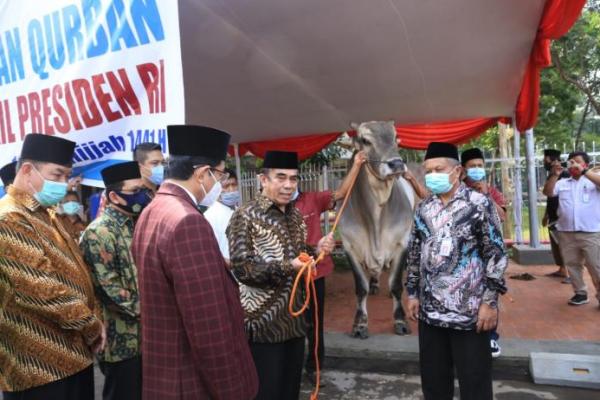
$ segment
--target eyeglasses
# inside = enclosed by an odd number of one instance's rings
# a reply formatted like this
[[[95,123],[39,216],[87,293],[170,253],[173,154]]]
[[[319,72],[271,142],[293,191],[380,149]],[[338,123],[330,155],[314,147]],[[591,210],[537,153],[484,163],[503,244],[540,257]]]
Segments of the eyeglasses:
[[[211,167],[210,166],[209,170],[217,182],[221,182],[221,183],[225,181],[229,178],[230,174],[226,172],[218,170],[218,169]],[[193,169],[195,169],[206,166],[207,165],[195,165],[194,164]],[[217,176],[214,175],[216,174]]]

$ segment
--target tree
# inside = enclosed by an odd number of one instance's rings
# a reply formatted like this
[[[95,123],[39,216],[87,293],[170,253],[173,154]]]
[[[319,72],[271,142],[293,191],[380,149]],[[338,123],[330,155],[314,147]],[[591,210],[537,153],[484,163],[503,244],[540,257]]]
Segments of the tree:
[[[552,59],[560,78],[572,85],[585,96],[588,104],[595,110],[596,114],[600,114],[600,11],[598,11],[599,1],[591,1],[583,12],[579,19],[565,36],[553,43],[552,50]]]

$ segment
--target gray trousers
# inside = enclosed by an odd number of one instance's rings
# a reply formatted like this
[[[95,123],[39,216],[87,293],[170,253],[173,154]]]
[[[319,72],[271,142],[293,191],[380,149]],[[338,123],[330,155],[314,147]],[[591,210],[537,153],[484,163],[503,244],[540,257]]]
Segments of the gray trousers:
[[[568,268],[574,290],[576,294],[583,294],[587,295],[587,288],[583,278],[584,268],[584,263],[587,268],[596,291],[596,297],[600,302],[600,232],[596,233],[578,232],[558,232],[561,253],[566,267]]]

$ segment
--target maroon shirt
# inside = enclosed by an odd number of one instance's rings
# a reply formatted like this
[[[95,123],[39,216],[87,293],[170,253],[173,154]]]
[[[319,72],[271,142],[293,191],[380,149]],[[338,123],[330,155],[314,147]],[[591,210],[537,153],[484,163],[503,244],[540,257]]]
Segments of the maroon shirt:
[[[301,212],[307,227],[307,244],[315,247],[323,236],[321,226],[320,217],[322,213],[333,209],[335,205],[332,191],[324,191],[322,192],[301,192],[295,203],[296,208]],[[317,279],[330,275],[334,268],[333,259],[327,255],[317,267]]]
[[[141,305],[143,378],[143,399],[148,400],[179,400],[214,399],[243,400],[255,398],[258,387],[257,374],[244,332],[243,317],[238,288],[226,266],[211,227],[197,209],[189,195],[179,186],[167,182],[161,186],[155,198],[140,216],[135,229],[132,251],[138,268]]]
[[[503,195],[498,189],[491,185],[488,185],[488,194],[497,205],[504,209],[506,208],[506,201]],[[473,181],[467,178],[465,181],[466,185],[471,188],[473,187],[474,183]]]

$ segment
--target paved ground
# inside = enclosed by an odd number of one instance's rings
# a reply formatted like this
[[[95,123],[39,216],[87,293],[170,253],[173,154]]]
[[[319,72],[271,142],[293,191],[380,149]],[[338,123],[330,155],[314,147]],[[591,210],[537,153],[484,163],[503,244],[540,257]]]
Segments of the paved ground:
[[[411,375],[400,375],[361,373],[342,371],[327,371],[324,375],[325,387],[321,389],[319,399],[324,400],[414,400],[422,399],[419,377]],[[495,400],[533,400],[537,399],[552,400],[597,400],[600,396],[600,392],[588,390],[563,388],[548,386],[539,386],[529,383],[509,381],[498,381],[494,383]],[[305,381],[300,399],[308,399],[312,389]]]
[[[422,399],[420,388],[420,382],[419,377],[411,375],[402,375],[362,373],[343,371],[326,371],[323,376],[326,386],[320,390],[319,400],[417,400]],[[528,383],[509,381],[494,381],[495,400],[597,400],[600,396],[600,392],[587,390],[555,387],[549,386],[539,386]],[[96,369],[96,400],[101,400],[103,380],[102,376]],[[312,388],[308,382],[304,382],[299,400],[305,400],[309,399]]]
[[[600,319],[600,309],[595,298],[589,276],[586,276],[591,296],[589,304],[577,307],[567,305],[567,300],[573,295],[571,285],[560,284],[560,279],[544,276],[557,268],[552,266],[530,266],[524,267],[511,262],[507,274],[508,294],[501,297],[501,309],[499,331],[502,337],[520,339],[600,341],[600,330],[598,326]],[[350,332],[356,306],[353,277],[351,271],[337,271],[327,279],[327,294],[325,308],[325,330],[329,332]],[[387,275],[383,274],[380,294],[368,297],[369,331],[373,334],[392,334],[392,301],[388,294]],[[527,272],[538,278],[531,281],[508,280],[508,276]],[[416,332],[416,326],[412,324],[413,332]]]

